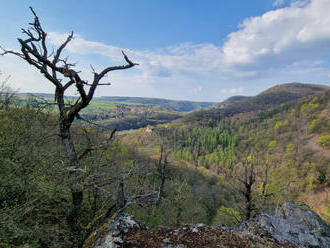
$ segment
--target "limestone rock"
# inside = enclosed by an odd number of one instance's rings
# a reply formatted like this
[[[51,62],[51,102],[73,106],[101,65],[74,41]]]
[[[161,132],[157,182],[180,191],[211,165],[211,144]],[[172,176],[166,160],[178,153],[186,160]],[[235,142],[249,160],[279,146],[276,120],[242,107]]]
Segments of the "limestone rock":
[[[122,236],[126,233],[131,232],[135,230],[142,230],[146,229],[146,225],[132,216],[127,214],[123,214],[115,219],[113,222],[104,225],[102,230],[100,230],[96,233],[91,235],[95,235],[96,239],[93,243],[89,246],[85,244],[85,247],[98,248],[117,248],[122,247],[123,240]]]
[[[307,206],[303,205],[303,206],[291,203],[285,203],[282,207],[278,214],[274,216],[265,213],[261,214],[251,221],[243,223],[240,227],[240,229],[257,235],[265,231],[280,243],[290,243],[302,248],[312,247],[315,248],[330,248],[330,228],[318,215]]]

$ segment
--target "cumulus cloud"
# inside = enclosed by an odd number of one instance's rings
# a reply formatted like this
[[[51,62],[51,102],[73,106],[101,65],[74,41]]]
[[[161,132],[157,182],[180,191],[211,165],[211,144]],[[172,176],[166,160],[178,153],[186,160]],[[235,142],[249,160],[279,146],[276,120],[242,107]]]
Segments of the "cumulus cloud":
[[[330,18],[329,14],[330,8],[330,1],[326,0],[313,0],[306,5],[306,2],[301,8],[302,2],[294,2],[290,7],[278,9],[267,12],[261,16],[254,17],[247,19],[240,25],[239,30],[228,35],[228,39],[223,47],[224,63],[229,66],[264,66],[266,61],[267,64],[273,63],[277,66],[303,60],[310,60],[319,59],[322,55],[330,52],[330,47],[326,44],[330,39]]]
[[[221,62],[221,48],[211,44],[199,44],[185,43],[155,50],[133,50],[125,48],[117,47],[105,44],[99,42],[91,41],[85,39],[79,35],[76,35],[73,41],[67,46],[67,50],[73,53],[84,54],[98,54],[109,57],[114,61],[119,62],[123,60],[121,49],[128,53],[132,59],[140,64],[139,68],[147,76],[151,76],[168,77],[172,74],[206,74],[218,68],[218,66]],[[68,34],[61,34],[53,32],[49,33],[50,41],[55,45],[59,45],[64,41]]]

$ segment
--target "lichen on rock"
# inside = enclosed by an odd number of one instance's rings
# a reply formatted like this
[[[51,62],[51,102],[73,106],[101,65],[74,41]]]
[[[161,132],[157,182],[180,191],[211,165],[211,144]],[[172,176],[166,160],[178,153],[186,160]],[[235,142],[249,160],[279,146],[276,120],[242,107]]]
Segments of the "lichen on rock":
[[[112,220],[112,219],[105,223],[99,230],[94,233],[86,240],[84,248],[113,248],[122,247],[123,240],[122,235],[129,232],[136,230],[142,230],[146,229],[145,224],[138,220],[133,216],[127,214],[123,214]]]
[[[325,248],[330,248],[330,228],[319,216],[306,205],[301,206],[301,205],[290,203],[285,203],[275,216],[264,213],[260,214],[254,219],[248,222],[242,223],[240,229],[243,231],[258,234],[264,231],[268,232],[271,236],[279,242],[282,243],[288,242],[302,248],[306,247]]]

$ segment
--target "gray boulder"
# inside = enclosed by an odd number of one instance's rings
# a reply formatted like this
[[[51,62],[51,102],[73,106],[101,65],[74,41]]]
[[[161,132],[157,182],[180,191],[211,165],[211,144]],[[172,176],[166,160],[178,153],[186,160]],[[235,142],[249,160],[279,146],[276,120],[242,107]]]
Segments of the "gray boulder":
[[[313,211],[307,205],[299,205],[291,203],[285,203],[275,216],[263,213],[259,215],[254,219],[248,222],[243,223],[240,227],[241,230],[259,235],[263,232],[269,233],[276,240],[281,243],[290,243],[302,248],[330,248],[330,227]]]
[[[122,238],[123,234],[128,233],[135,230],[141,230],[146,229],[145,224],[138,220],[133,216],[126,214],[124,214],[114,219],[113,223],[111,220],[94,233],[90,235],[90,236],[86,241],[83,248],[116,248],[122,247],[123,240]]]

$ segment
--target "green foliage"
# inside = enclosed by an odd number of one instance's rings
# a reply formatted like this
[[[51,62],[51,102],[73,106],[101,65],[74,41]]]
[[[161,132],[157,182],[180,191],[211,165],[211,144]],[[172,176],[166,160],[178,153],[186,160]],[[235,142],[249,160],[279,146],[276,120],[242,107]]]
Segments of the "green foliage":
[[[267,119],[269,119],[273,117],[282,111],[279,109],[272,109],[274,110],[266,111],[262,111],[258,113],[258,122],[261,122]]]
[[[242,214],[241,216],[240,212],[233,208],[222,206],[217,210],[217,211],[216,215],[214,219],[214,224],[219,225],[219,224],[233,226],[240,224],[243,219]]]
[[[291,143],[287,145],[286,150],[286,156],[292,158],[294,154],[293,154],[295,146],[293,143]]]
[[[320,128],[320,124],[321,122],[319,118],[315,119],[314,118],[311,122],[312,133],[313,132],[317,132]]]
[[[308,102],[303,104],[300,109],[301,113],[302,113],[308,116],[309,117],[320,105],[320,104],[316,102],[318,98],[316,98],[314,97],[312,101]]]
[[[318,169],[318,175],[317,179],[319,184],[326,184],[327,182],[327,180],[326,169],[322,167]]]
[[[330,133],[330,123],[328,119],[324,116],[318,116],[320,117],[315,117],[315,118],[311,120],[311,128],[313,133]]]
[[[278,121],[280,122],[276,122],[276,124],[274,126],[274,130],[275,132],[279,132],[283,130],[283,129],[289,125],[289,124],[288,120],[286,120],[282,122]]]
[[[69,171],[66,169],[68,164],[58,136],[58,126],[50,110],[26,107],[10,107],[9,109],[0,111],[0,216],[0,247],[13,247],[25,245],[32,247],[71,247],[71,233],[66,221],[70,205],[71,197],[69,185],[70,179]],[[114,196],[116,191],[115,183],[104,183],[103,190],[89,186],[95,184],[94,178],[97,177],[99,183],[106,182],[122,172],[127,172],[133,168],[133,160],[129,151],[120,141],[116,140],[100,150],[91,149],[81,161],[81,167],[85,170],[84,178],[80,183],[86,187],[82,210],[81,226],[87,226],[98,215],[105,211],[105,206],[111,206],[114,200],[109,196]],[[101,132],[95,128],[75,126],[72,131],[72,136],[76,138],[76,147],[78,155],[82,154],[91,143],[98,147],[106,143],[107,134]],[[126,194],[135,193],[142,188],[136,186],[137,176],[143,185],[142,176],[133,175],[126,183]],[[142,168],[141,173],[146,174]]]
[[[136,216],[150,226],[165,225],[173,226],[185,223],[202,223],[211,224],[216,213],[217,208],[221,202],[221,198],[224,197],[224,192],[219,190],[219,188],[205,183],[205,181],[196,172],[192,174],[187,174],[187,180],[178,178],[172,178],[166,182],[166,196],[159,205],[151,206],[149,208],[137,206],[130,209],[129,212]]]
[[[239,142],[239,136],[223,126],[222,124],[214,128],[208,127],[180,128],[169,128],[166,135],[169,141],[169,145],[173,147],[173,155],[176,159],[191,162],[207,168],[211,165],[215,166],[221,164],[231,168],[236,161],[235,148]]]
[[[327,134],[326,127],[330,123],[323,111],[329,99],[325,97],[314,98],[300,108],[305,114],[299,114],[299,104],[290,109],[288,105],[252,114],[245,118],[222,119],[220,115],[216,118],[207,111],[198,114],[205,125],[192,125],[188,122],[184,124],[177,122],[152,128],[150,134],[143,130],[121,135],[130,142],[115,140],[102,150],[92,150],[82,162],[82,168],[86,168],[86,177],[82,181],[86,191],[82,208],[83,215],[81,224],[91,231],[93,221],[103,214],[107,207],[112,205],[115,200],[116,183],[109,184],[99,189],[91,187],[94,178],[105,181],[113,179],[117,174],[132,170],[140,172],[131,176],[125,183],[125,194],[134,195],[159,187],[160,179],[154,160],[145,157],[149,156],[158,159],[161,141],[171,152],[164,190],[164,197],[158,205],[135,206],[127,210],[151,226],[164,225],[177,225],[181,223],[194,223],[238,225],[243,215],[238,210],[245,203],[238,195],[236,185],[233,186],[233,178],[245,170],[236,165],[245,160],[249,151],[253,150],[254,156],[247,159],[254,162],[256,174],[256,181],[252,188],[253,203],[255,208],[272,211],[276,204],[297,199],[303,190],[312,190],[320,184],[327,185],[329,178],[328,160],[306,153],[306,144],[300,142],[301,127],[306,121],[306,113],[314,131],[323,134]],[[51,110],[37,110],[38,104],[33,107],[21,107],[0,111],[0,220],[0,247],[13,247],[25,244],[31,247],[70,247],[69,232],[66,223],[66,217],[71,198],[68,187],[68,173],[65,169],[67,163],[57,136],[52,136],[57,127]],[[91,127],[82,128],[78,122],[74,129],[78,154],[84,151],[90,142],[97,144],[103,144],[108,134]],[[150,117],[144,117],[129,125],[140,124]],[[322,147],[328,147],[328,138],[323,138]],[[227,114],[231,116],[235,114],[234,108],[227,108],[233,112]],[[124,121],[128,123],[134,118],[131,116]],[[268,96],[263,96],[261,100],[266,101]],[[121,125],[121,120],[117,119],[116,124]],[[162,115],[161,110],[157,114]]]
[[[283,126],[282,122],[277,122],[274,127],[274,130],[277,131]]]
[[[330,135],[323,135],[325,136],[320,136],[318,139],[318,144],[324,148],[330,148]]]
[[[34,247],[46,247],[50,245],[52,239],[56,240],[57,235],[67,235],[67,228],[65,222],[66,211],[68,206],[67,199],[68,193],[65,189],[62,164],[58,163],[53,155],[59,152],[56,145],[54,145],[54,136],[50,136],[54,131],[45,112],[24,107],[22,108],[11,108],[6,111],[0,111],[0,217],[2,220],[0,223],[0,242],[5,247],[14,247],[23,244],[30,244]],[[62,244],[66,243],[68,238],[63,237]],[[61,229],[60,232],[54,230],[57,225]],[[48,224],[50,228],[42,228]]]
[[[275,140],[273,140],[269,142],[268,146],[268,150],[270,151],[274,150],[277,144],[277,141]]]

